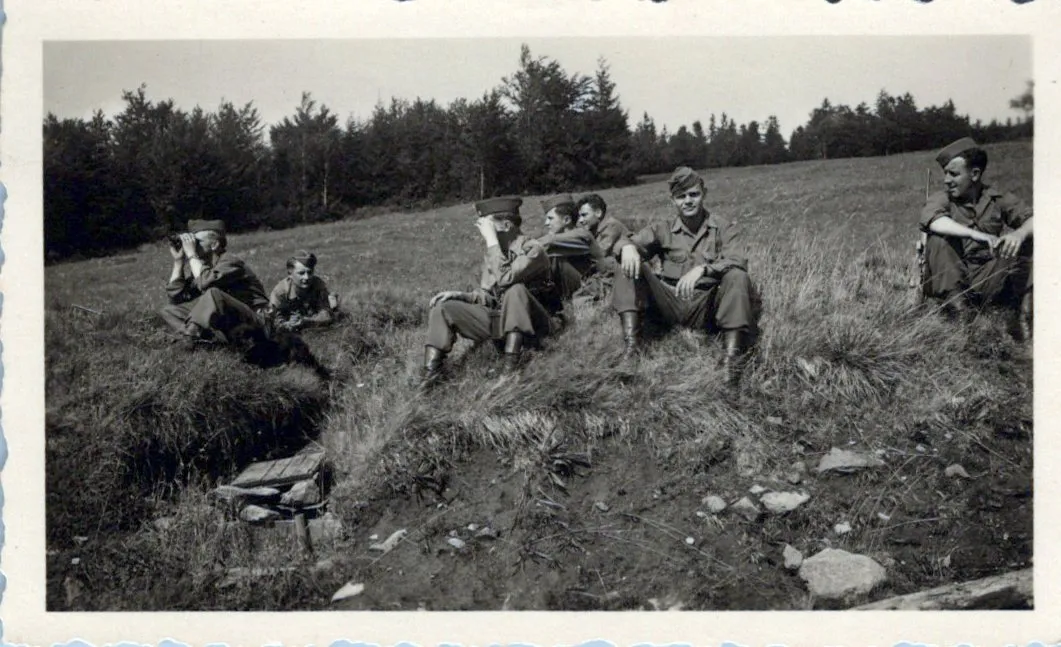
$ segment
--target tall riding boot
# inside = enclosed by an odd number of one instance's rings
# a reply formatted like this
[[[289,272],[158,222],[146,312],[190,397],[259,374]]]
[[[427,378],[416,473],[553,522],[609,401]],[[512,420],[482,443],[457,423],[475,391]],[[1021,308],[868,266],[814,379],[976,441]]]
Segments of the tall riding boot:
[[[425,346],[424,360],[418,386],[422,390],[427,390],[434,386],[441,381],[443,376],[442,371],[443,363],[446,353],[432,346]]]
[[[505,337],[503,353],[504,367],[504,373],[510,373],[515,372],[518,368],[520,363],[523,346],[524,337],[522,332],[518,331],[507,332]]]
[[[627,311],[620,313],[620,318],[624,341],[623,359],[628,359],[636,356],[640,346],[641,336],[641,313],[637,311]]]
[[[735,387],[739,382],[743,368],[746,343],[746,333],[739,329],[723,331],[724,351],[724,357],[723,364],[727,386]]]

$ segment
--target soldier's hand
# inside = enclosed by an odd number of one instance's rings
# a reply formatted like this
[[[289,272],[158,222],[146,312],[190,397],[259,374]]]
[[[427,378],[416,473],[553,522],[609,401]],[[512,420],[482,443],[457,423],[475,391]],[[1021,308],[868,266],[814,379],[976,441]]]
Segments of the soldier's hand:
[[[1026,234],[1018,230],[1006,234],[996,239],[993,248],[995,255],[1004,258],[1011,258],[1017,255],[1026,238]]]
[[[620,263],[624,274],[628,277],[636,280],[640,278],[641,264],[641,257],[635,245],[627,245],[621,249],[621,259]]]
[[[490,246],[498,244],[497,232],[492,218],[488,216],[484,217],[478,218],[476,222],[476,226],[487,245]]]
[[[687,299],[693,296],[697,281],[704,275],[706,268],[702,265],[697,265],[681,277],[676,286],[676,294],[681,299]]]
[[[189,258],[189,259],[197,256],[197,241],[194,235],[190,233],[182,233],[180,235],[181,247],[183,255]]]
[[[434,307],[440,303],[450,300],[464,300],[464,293],[459,291],[444,291],[435,295],[429,302],[429,307]]]

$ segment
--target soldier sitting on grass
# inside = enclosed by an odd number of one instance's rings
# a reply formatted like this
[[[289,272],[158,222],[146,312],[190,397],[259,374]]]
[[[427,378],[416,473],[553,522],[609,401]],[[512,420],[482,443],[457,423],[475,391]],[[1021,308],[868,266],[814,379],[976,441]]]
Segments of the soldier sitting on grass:
[[[551,279],[549,260],[541,243],[522,234],[519,210],[522,200],[518,198],[493,198],[476,203],[476,226],[486,246],[479,288],[471,292],[451,291],[440,292],[431,299],[423,367],[418,382],[421,389],[429,388],[441,379],[444,358],[450,352],[458,334],[476,342],[492,340],[502,345],[506,370],[511,371],[518,367],[525,340],[535,341],[550,334],[554,326],[552,317],[560,307],[558,292]]]
[[[542,201],[541,205],[544,213],[546,234],[537,239],[545,249],[549,257],[554,280],[559,284],[563,300],[569,300],[580,288],[585,280],[596,272],[597,261],[602,257],[601,251],[588,230],[576,227],[577,214],[574,199],[568,194],[561,194]]]
[[[286,262],[287,276],[274,287],[269,297],[270,306],[273,310],[274,323],[278,329],[294,331],[309,327],[318,327],[330,325],[333,321],[338,302],[337,296],[329,293],[325,282],[315,274],[317,259],[315,254],[300,249]]]
[[[160,313],[165,322],[182,337],[186,347],[191,349],[201,342],[231,343],[230,333],[239,326],[243,330],[264,328],[268,305],[268,301],[261,283],[252,270],[239,258],[226,254],[227,241],[224,222],[220,220],[189,220],[188,230],[171,243],[170,253],[174,263],[166,289],[170,303]]]
[[[614,275],[618,268],[616,258],[620,251],[619,246],[631,233],[627,226],[612,216],[607,215],[607,204],[601,196],[595,193],[582,196],[577,203],[578,215],[577,226],[586,229],[593,236],[600,255],[597,259],[593,275],[584,281],[582,286],[575,298],[584,298],[595,301],[603,299],[611,287]]]
[[[944,190],[931,195],[922,211],[920,222],[921,231],[926,232],[924,292],[926,296],[938,300],[951,315],[964,315],[971,306],[977,308],[995,304],[1011,307],[1016,314],[1015,333],[1028,340],[1032,333],[1032,208],[1014,195],[985,184],[982,179],[987,166],[987,154],[970,138],[963,138],[942,149],[935,159],[944,171]]]
[[[735,229],[730,222],[704,208],[705,187],[703,179],[689,167],[679,167],[667,182],[676,214],[673,220],[653,223],[619,243],[622,271],[616,274],[613,295],[613,304],[620,317],[625,344],[625,357],[635,356],[640,344],[642,317],[646,315],[666,326],[680,325],[691,329],[722,333],[725,348],[724,363],[727,385],[734,386],[738,382],[742,368],[742,358],[756,326],[752,300],[753,288],[747,270],[747,260],[734,254]],[[643,259],[659,257],[662,262],[662,271],[658,276]]]

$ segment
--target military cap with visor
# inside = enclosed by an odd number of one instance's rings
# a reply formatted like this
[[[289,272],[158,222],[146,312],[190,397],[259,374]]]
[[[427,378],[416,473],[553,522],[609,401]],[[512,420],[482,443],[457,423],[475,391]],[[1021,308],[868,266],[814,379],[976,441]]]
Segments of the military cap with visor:
[[[477,217],[486,217],[488,216],[506,218],[515,218],[519,216],[519,209],[522,204],[522,199],[517,197],[499,197],[483,200],[475,203]]]
[[[187,224],[188,232],[193,233],[204,231],[213,231],[224,234],[225,232],[225,224],[223,220],[190,219]]]

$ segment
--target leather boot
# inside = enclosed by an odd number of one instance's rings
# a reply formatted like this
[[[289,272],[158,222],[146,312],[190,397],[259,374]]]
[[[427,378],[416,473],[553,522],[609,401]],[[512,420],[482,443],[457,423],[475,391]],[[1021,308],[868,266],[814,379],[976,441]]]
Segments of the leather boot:
[[[513,331],[506,334],[504,342],[503,356],[504,364],[503,369],[505,373],[514,373],[518,368],[520,363],[524,340],[523,333],[519,331]]]
[[[419,379],[418,388],[423,391],[427,390],[434,386],[441,381],[443,376],[442,371],[443,363],[446,353],[430,345],[425,346],[424,360]]]
[[[743,330],[736,329],[723,331],[724,353],[723,367],[727,386],[734,387],[739,383],[744,363],[744,353],[746,346],[746,334]]]
[[[620,313],[621,326],[623,334],[624,344],[623,358],[627,359],[635,357],[640,347],[641,329],[641,313],[637,311],[627,311]]]

